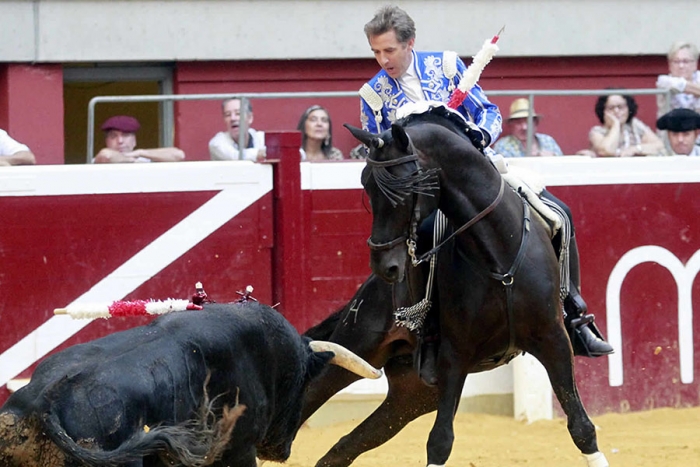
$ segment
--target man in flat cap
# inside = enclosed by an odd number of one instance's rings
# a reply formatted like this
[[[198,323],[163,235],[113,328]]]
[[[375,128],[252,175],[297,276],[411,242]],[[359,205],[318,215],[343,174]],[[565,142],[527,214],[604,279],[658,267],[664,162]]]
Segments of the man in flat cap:
[[[185,157],[184,152],[178,148],[173,147],[146,149],[136,149],[136,133],[140,127],[138,120],[132,116],[118,115],[106,120],[101,127],[105,134],[105,148],[99,151],[94,159],[94,163],[127,163],[150,162],[173,162],[182,161]]]
[[[695,144],[700,134],[700,114],[690,109],[684,108],[677,108],[663,115],[657,120],[656,125],[659,130],[667,130],[669,142],[674,155],[700,156],[700,146]]]

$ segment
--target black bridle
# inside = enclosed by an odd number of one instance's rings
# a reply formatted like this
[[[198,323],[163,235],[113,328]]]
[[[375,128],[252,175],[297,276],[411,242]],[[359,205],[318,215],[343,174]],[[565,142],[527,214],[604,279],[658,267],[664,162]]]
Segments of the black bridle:
[[[367,241],[369,248],[373,251],[384,251],[406,242],[413,266],[417,266],[434,255],[448,242],[488,215],[501,202],[504,192],[505,184],[502,176],[498,194],[492,203],[442,241],[436,246],[418,258],[415,253],[417,238],[417,230],[420,219],[420,207],[416,196],[422,194],[434,196],[431,192],[439,188],[437,181],[437,169],[423,170],[420,165],[418,156],[413,153],[392,160],[380,161],[369,158],[365,160],[372,169],[372,173],[379,188],[389,200],[393,207],[403,203],[408,196],[412,196],[413,201],[412,218],[408,221],[409,227],[406,233],[388,242],[374,242],[370,236]],[[417,168],[411,175],[404,177],[397,177],[389,172],[387,168],[404,164],[414,162]]]
[[[404,242],[410,242],[416,234],[417,226],[420,219],[420,207],[417,201],[417,194],[423,194],[434,197],[432,192],[438,189],[437,175],[437,169],[430,169],[425,171],[420,167],[418,156],[412,150],[410,154],[395,159],[384,161],[379,161],[368,157],[366,161],[368,166],[372,169],[371,173],[379,189],[387,198],[394,208],[399,204],[404,204],[408,196],[412,197],[412,216],[409,221],[410,227],[406,233],[388,242],[374,242],[370,236],[367,241],[369,248],[374,251],[382,251],[390,249]],[[388,168],[414,162],[416,169],[406,176],[398,177],[390,172]],[[409,148],[413,149],[412,143]]]

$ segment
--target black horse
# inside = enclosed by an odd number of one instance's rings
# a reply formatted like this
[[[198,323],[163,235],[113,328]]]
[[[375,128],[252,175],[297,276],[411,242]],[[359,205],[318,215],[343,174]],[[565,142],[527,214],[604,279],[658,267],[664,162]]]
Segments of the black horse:
[[[438,207],[457,229],[437,251],[438,256],[435,285],[440,343],[438,358],[438,413],[427,443],[428,466],[443,466],[449,457],[454,439],[453,420],[467,374],[498,367],[523,351],[539,359],[547,371],[555,393],[568,419],[568,428],[574,442],[587,459],[589,466],[604,467],[608,465],[604,455],[598,451],[595,429],[584,409],[577,391],[573,368],[573,352],[563,321],[558,261],[545,224],[527,205],[515,191],[506,187],[499,173],[450,120],[441,115],[428,113],[407,117],[379,136],[348,126],[355,137],[371,149],[361,179],[371,204],[373,215],[370,264],[374,273],[389,283],[407,282],[409,290],[425,283],[422,272],[417,278],[409,260],[416,258],[409,244],[417,238],[417,227],[431,209]]]

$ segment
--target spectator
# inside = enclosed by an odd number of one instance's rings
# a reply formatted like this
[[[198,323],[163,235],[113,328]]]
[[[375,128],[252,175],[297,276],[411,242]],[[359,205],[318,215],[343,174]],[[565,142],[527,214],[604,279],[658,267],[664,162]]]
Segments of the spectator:
[[[140,124],[136,118],[129,116],[119,115],[111,117],[104,122],[101,128],[105,133],[105,147],[94,157],[94,163],[132,163],[155,162],[173,162],[182,161],[185,157],[184,152],[178,148],[173,147],[146,149],[136,149],[137,142],[136,133],[140,128]]]
[[[238,143],[240,136],[241,99],[237,98],[226,99],[222,103],[222,110],[224,126],[224,130],[216,134],[209,142],[209,149],[211,160],[260,160],[264,159],[266,155],[265,140],[264,132],[254,130],[251,126],[254,120],[252,105],[249,100],[246,110],[246,125],[248,129],[245,135],[243,158],[240,154]]]
[[[669,142],[674,155],[693,156],[700,156],[700,147],[694,143],[700,134],[700,114],[690,109],[682,108],[677,108],[665,114],[657,120],[656,125],[659,130],[667,130]]]
[[[623,157],[638,156],[661,155],[665,154],[663,142],[650,128],[635,116],[638,109],[637,103],[632,96],[620,94],[599,96],[595,106],[595,112],[601,124],[593,127],[589,133],[589,138],[593,152],[596,156],[607,157]]]
[[[532,114],[532,145],[529,151],[526,151],[528,128],[529,100],[524,98],[518,98],[513,101],[510,107],[510,114],[506,121],[510,134],[499,139],[493,147],[495,151],[506,157],[543,156],[562,156],[562,151],[554,138],[548,135],[537,132],[537,126],[542,116],[533,109]]]
[[[658,88],[671,91],[671,100],[667,103],[667,95],[657,95],[658,117],[670,110],[677,108],[688,108],[700,113],[700,71],[698,71],[698,49],[693,43],[678,41],[673,44],[668,53],[669,75],[659,75],[656,84]]]
[[[332,123],[328,111],[320,105],[313,105],[306,110],[301,116],[298,124],[297,129],[302,132],[302,146],[300,150],[302,158],[302,160],[315,161],[333,160],[335,161],[344,159],[343,153],[332,145]]]
[[[0,129],[0,166],[27,165],[34,165],[36,162],[34,155],[27,146],[11,138],[6,131]]]
[[[349,158],[357,160],[365,160],[368,156],[368,148],[364,144],[360,144],[351,149],[349,154]]]

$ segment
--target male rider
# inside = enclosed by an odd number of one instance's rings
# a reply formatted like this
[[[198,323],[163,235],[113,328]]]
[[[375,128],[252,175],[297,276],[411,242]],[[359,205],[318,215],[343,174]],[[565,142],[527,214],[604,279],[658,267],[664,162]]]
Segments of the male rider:
[[[409,103],[423,101],[436,101],[446,103],[458,85],[466,69],[465,65],[455,52],[420,52],[414,50],[415,36],[415,23],[405,11],[395,6],[385,6],[378,10],[374,17],[364,27],[364,31],[376,60],[382,69],[367,83],[363,85],[359,92],[361,99],[361,121],[363,129],[377,134],[390,128],[392,123],[397,120],[397,109]],[[613,353],[612,347],[603,340],[598,330],[590,320],[592,316],[586,315],[587,307],[580,294],[577,254],[572,254],[571,272],[572,282],[569,295],[564,303],[567,320],[573,336],[578,336],[583,348],[579,347],[574,338],[574,349],[576,353],[593,357]],[[477,132],[472,126],[469,136],[477,147],[486,148],[499,137],[502,129],[502,118],[497,106],[489,102],[482,89],[476,83],[469,92],[465,100],[457,109],[467,120],[476,124]],[[433,385],[436,381],[434,356],[436,351],[435,345],[427,345],[423,352],[427,356],[421,365],[421,376],[426,383]],[[576,250],[572,226],[571,251]],[[545,192],[545,197],[554,198],[550,193]],[[589,318],[577,321],[582,316]]]

